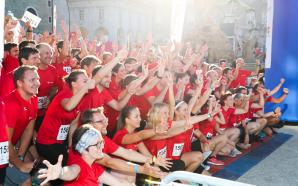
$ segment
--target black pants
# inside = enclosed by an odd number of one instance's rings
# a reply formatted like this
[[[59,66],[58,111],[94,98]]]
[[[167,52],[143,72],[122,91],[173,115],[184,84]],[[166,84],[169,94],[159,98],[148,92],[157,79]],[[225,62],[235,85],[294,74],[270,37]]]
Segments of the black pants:
[[[0,168],[0,184],[3,184],[4,182],[4,181],[6,174],[6,167],[2,168]]]

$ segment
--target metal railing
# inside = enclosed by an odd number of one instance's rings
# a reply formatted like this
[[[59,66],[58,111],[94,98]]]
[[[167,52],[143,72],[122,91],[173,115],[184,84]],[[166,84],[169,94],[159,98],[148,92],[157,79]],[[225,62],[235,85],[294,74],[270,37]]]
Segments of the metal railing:
[[[185,181],[186,181],[190,183],[194,183],[195,185],[200,184],[204,186],[252,186],[254,185],[247,184],[229,180],[219,178],[197,174],[189,172],[183,171],[176,171],[172,173],[171,173],[168,175],[161,181],[160,186],[169,186],[176,185],[171,182],[178,180]]]

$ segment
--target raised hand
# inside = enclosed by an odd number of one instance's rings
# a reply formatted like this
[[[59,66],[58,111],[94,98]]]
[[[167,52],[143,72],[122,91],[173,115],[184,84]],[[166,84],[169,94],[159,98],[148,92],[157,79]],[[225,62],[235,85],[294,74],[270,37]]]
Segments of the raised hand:
[[[42,169],[38,172],[39,174],[38,178],[41,179],[45,179],[41,184],[41,185],[45,185],[48,182],[52,180],[58,179],[62,170],[62,165],[63,155],[59,155],[58,160],[58,162],[54,165],[52,165],[49,161],[45,160],[43,162],[47,167],[47,169]]]
[[[120,50],[117,54],[117,58],[121,61],[127,58],[128,54],[128,52],[126,48],[124,48]]]

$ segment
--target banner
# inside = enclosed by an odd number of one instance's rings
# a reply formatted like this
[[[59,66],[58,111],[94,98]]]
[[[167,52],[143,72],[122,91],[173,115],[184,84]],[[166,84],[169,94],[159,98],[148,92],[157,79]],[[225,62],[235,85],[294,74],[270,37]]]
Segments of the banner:
[[[280,106],[284,112],[281,119],[287,121],[294,122],[298,122],[298,52],[298,6],[298,0],[287,0],[283,1],[277,0],[269,0],[274,2],[273,10],[273,14],[272,29],[268,26],[269,34],[272,30],[272,44],[268,45],[266,57],[268,61],[266,61],[265,78],[265,82],[266,88],[272,89],[277,86],[281,78],[285,78],[285,82],[283,86],[278,93],[272,96],[279,98],[283,93],[282,88],[289,88],[289,93],[285,100],[277,106]],[[266,110],[271,110],[274,104],[266,104]],[[271,46],[271,50],[269,53],[268,51],[270,46]]]

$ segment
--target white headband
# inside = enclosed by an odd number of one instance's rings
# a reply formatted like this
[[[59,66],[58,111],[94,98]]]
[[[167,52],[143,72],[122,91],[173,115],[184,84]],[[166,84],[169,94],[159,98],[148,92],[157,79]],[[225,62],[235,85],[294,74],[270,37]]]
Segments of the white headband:
[[[82,153],[84,150],[95,142],[97,138],[100,138],[100,134],[99,133],[96,129],[91,128],[85,132],[80,139],[75,148],[79,153]]]

